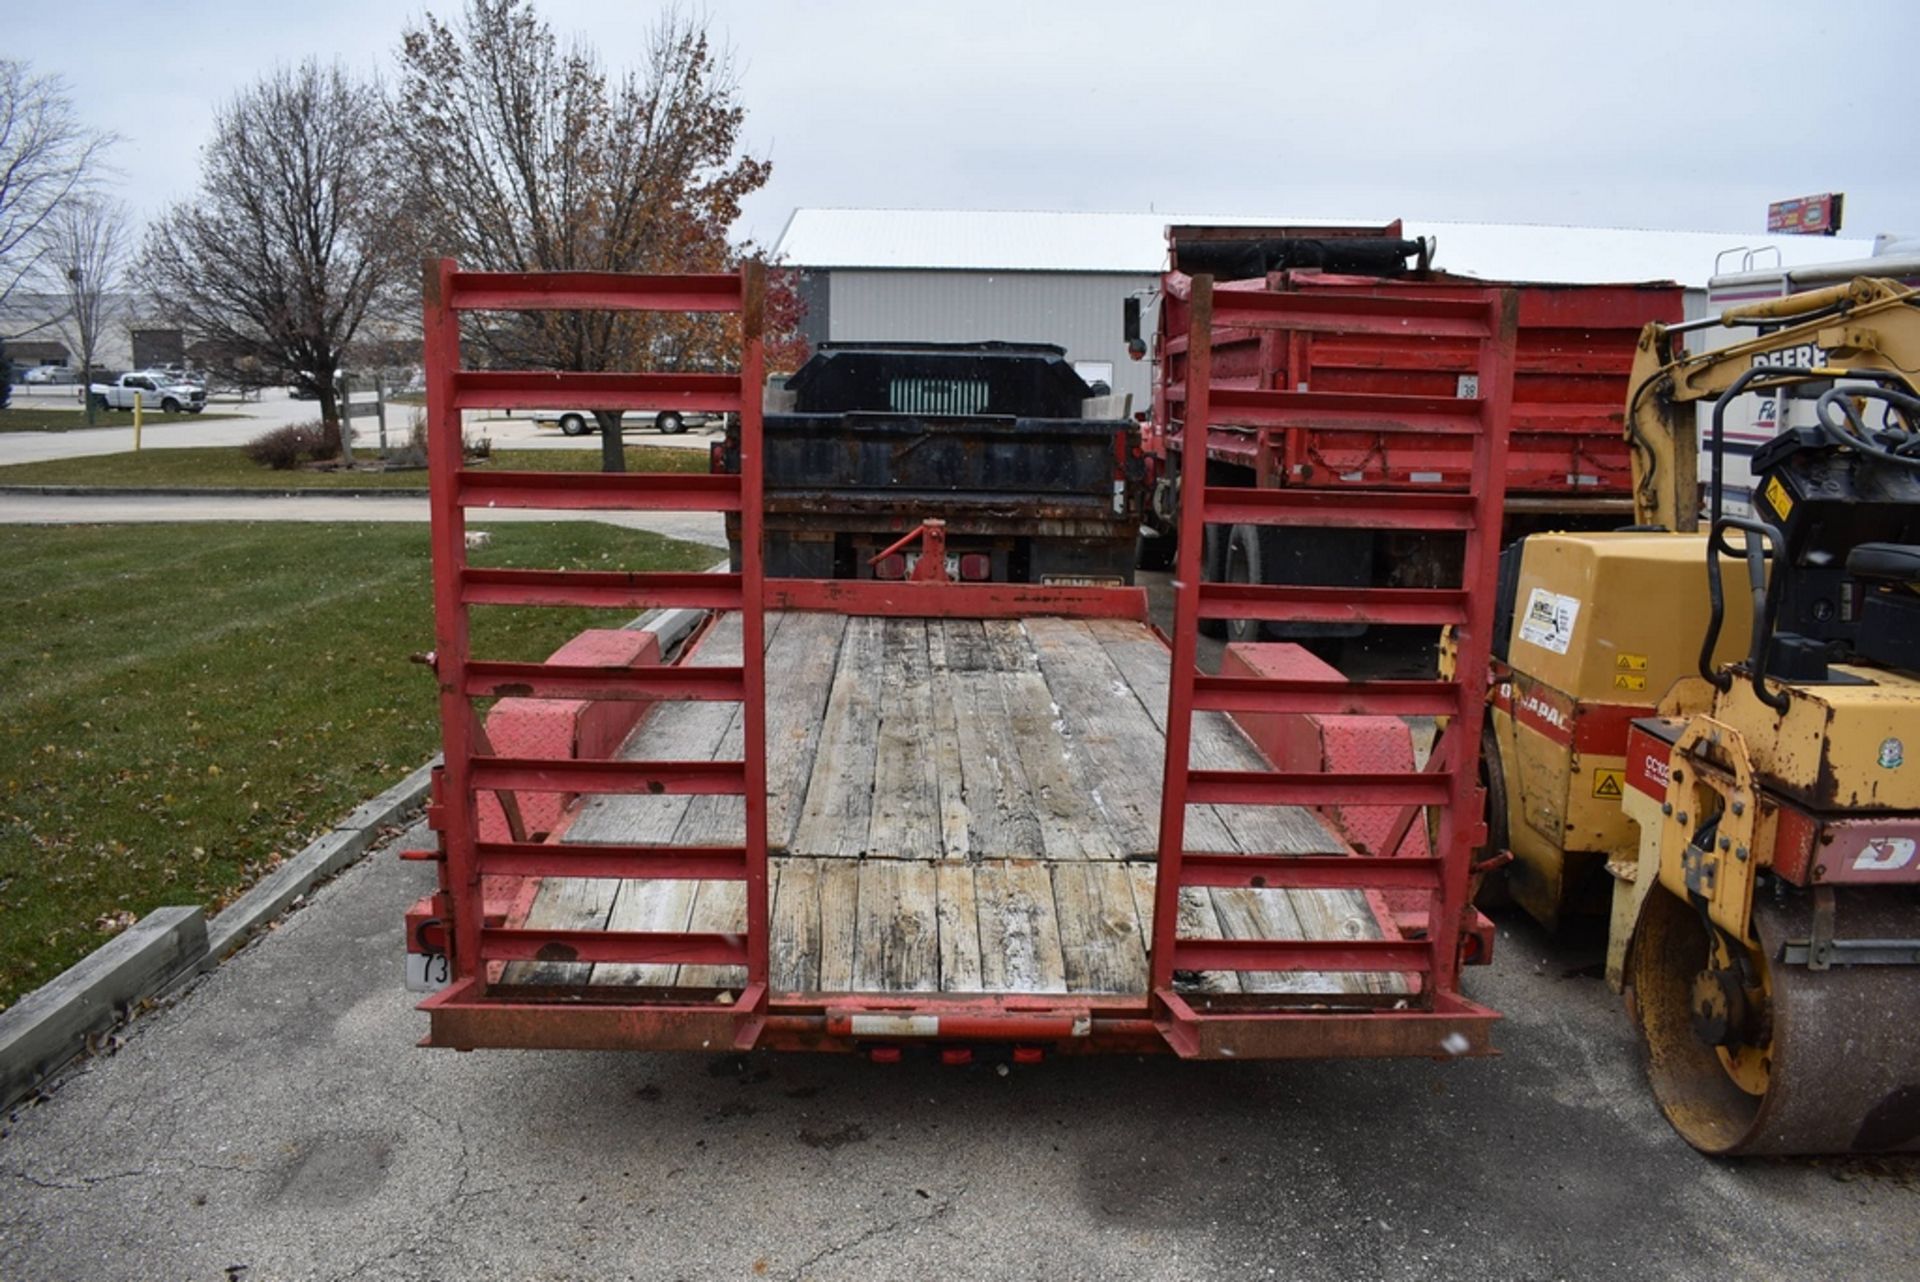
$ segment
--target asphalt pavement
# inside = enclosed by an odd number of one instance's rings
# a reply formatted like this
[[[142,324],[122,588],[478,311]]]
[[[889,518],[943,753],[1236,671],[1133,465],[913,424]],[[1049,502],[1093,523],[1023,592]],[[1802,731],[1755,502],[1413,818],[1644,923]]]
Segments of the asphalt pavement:
[[[235,415],[230,418],[195,418],[144,426],[141,449],[241,445],[275,426],[317,419],[317,403],[293,399],[284,389],[269,389],[256,401],[217,400],[209,404],[207,414]],[[44,432],[0,432],[0,465],[124,452],[135,448],[131,427]],[[499,449],[595,449],[598,437],[567,438],[553,427],[537,427],[528,419],[472,410],[464,416],[470,433],[488,436]],[[14,387],[14,408],[25,411],[37,405],[67,409],[76,408],[72,388]],[[646,427],[626,432],[627,444],[651,444],[705,450],[712,438],[708,432],[690,431],[668,437]],[[392,442],[405,442],[417,405],[390,404],[387,423]],[[377,426],[371,418],[354,419],[357,446],[364,449],[377,445]]]
[[[430,884],[430,871],[386,850],[350,869],[281,925],[166,1008],[136,1021],[117,1053],[93,1061],[5,1123],[0,1146],[0,1278],[27,1279],[1036,1278],[1908,1278],[1920,1262],[1920,1168],[1909,1162],[1714,1162],[1692,1153],[1664,1124],[1645,1095],[1630,1028],[1597,972],[1598,944],[1551,944],[1523,921],[1503,921],[1496,964],[1469,974],[1469,994],[1504,1011],[1497,1060],[1195,1065],[1164,1059],[1066,1060],[1015,1068],[876,1065],[852,1058],[418,1050],[425,1022],[401,987],[401,910]]]
[[[311,493],[295,494],[156,495],[136,493],[106,495],[0,494],[0,524],[129,524],[222,521],[304,521],[427,522],[430,516],[425,497],[397,496],[357,497]],[[566,512],[502,509],[494,511],[469,510],[468,523],[477,527],[521,521],[592,520],[722,548],[727,547],[722,518],[714,513],[643,512]]]

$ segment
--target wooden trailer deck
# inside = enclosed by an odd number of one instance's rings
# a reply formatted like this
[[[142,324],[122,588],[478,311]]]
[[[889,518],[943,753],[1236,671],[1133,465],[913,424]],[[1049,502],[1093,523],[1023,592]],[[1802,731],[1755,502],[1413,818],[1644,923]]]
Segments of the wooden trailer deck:
[[[1116,619],[918,620],[792,612],[767,616],[767,695],[772,988],[790,992],[905,992],[1140,993],[1146,990],[1170,652],[1143,624]],[[537,887],[522,924],[538,928],[744,932],[745,885],[737,881],[548,879]],[[1183,934],[1203,938],[1381,938],[1385,914],[1361,892],[1193,888],[1182,893]],[[737,796],[584,797],[561,839],[570,843],[738,844],[743,840],[743,803]],[[1346,847],[1307,809],[1192,806],[1187,823],[1188,849],[1258,853],[1345,853]],[[655,760],[738,759],[743,748],[740,704],[675,702],[652,707],[623,748],[623,757]],[[503,975],[507,984],[733,988],[745,983],[741,967],[517,962]],[[1402,992],[1401,976],[1277,973],[1181,976],[1182,985],[1209,991]],[[1205,768],[1263,770],[1268,764],[1224,714],[1195,714],[1193,764]],[[687,661],[700,666],[740,663],[740,617],[719,618]]]

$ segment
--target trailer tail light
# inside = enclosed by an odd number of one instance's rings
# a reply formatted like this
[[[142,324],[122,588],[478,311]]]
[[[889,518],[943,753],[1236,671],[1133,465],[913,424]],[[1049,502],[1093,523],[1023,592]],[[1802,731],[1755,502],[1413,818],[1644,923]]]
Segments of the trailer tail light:
[[[874,573],[876,578],[888,580],[899,580],[904,578],[907,572],[907,562],[904,554],[894,553],[882,558],[874,566]]]
[[[709,469],[711,474],[721,474],[726,472],[726,452],[724,440],[718,440],[709,444]]]
[[[973,1051],[970,1047],[960,1046],[949,1046],[941,1049],[940,1056],[942,1064],[949,1066],[963,1066],[971,1063],[973,1059]]]
[[[961,555],[958,562],[959,576],[962,580],[973,581],[982,581],[990,578],[992,569],[990,556],[982,553],[971,553]]]
[[[1041,1063],[1044,1057],[1044,1048],[1036,1046],[1015,1046],[1012,1051],[1012,1060],[1015,1064],[1028,1065]]]
[[[874,1046],[869,1049],[870,1061],[876,1064],[898,1064],[902,1058],[902,1049],[897,1046]]]

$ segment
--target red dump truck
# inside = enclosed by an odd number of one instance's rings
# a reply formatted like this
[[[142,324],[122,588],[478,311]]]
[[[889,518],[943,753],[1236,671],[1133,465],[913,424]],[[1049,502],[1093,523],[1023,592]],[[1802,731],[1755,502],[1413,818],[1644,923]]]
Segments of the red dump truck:
[[[885,1061],[919,1050],[951,1063],[1081,1052],[1166,1052],[1193,1059],[1486,1054],[1495,1013],[1461,995],[1461,966],[1487,957],[1489,934],[1469,904],[1472,853],[1483,832],[1475,769],[1493,613],[1514,343],[1514,295],[1504,291],[1217,293],[1197,278],[1182,297],[1194,316],[1263,332],[1421,335],[1468,350],[1475,394],[1415,400],[1460,448],[1457,472],[1408,496],[1358,486],[1328,504],[1319,490],[1210,485],[1182,508],[1187,551],[1168,639],[1150,624],[1141,588],[959,580],[933,556],[909,579],[774,577],[767,573],[759,269],[697,277],[477,274],[438,263],[425,286],[437,679],[445,754],[430,811],[437,887],[407,914],[430,1046],[845,1051]],[[462,410],[562,403],[738,414],[737,472],[711,475],[518,473],[465,468],[458,445]],[[720,312],[739,318],[742,367],[731,374],[559,374],[463,369],[457,340],[461,312],[545,308]],[[510,568],[469,560],[464,514],[471,509],[694,510],[738,519],[738,568],[710,574]],[[1446,589],[1201,584],[1196,566],[1201,522],[1455,533],[1461,561]],[[1354,682],[1298,662],[1295,646],[1246,646],[1221,676],[1196,671],[1200,618],[1451,625],[1460,651],[1452,679]],[[564,606],[668,610],[684,624],[639,641],[589,636],[542,664],[473,654],[475,611]],[[1301,757],[1287,744],[1333,715],[1369,717],[1402,751],[1396,762]],[[1365,391],[1312,392],[1315,407],[1403,430],[1406,401]],[[1405,749],[1407,716],[1452,719],[1423,770]],[[1204,378],[1186,398],[1186,430],[1198,444],[1213,419]],[[521,734],[537,710],[553,734]]]
[[[1332,334],[1306,329],[1250,329],[1215,323],[1209,340],[1215,423],[1206,438],[1206,478],[1210,484],[1341,493],[1366,488],[1413,494],[1462,483],[1472,460],[1464,439],[1431,429],[1431,415],[1447,413],[1446,400],[1477,395],[1471,342],[1394,332]],[[1632,521],[1630,461],[1621,418],[1635,347],[1645,322],[1682,320],[1683,289],[1672,282],[1628,284],[1517,283],[1518,324],[1503,542],[1537,530],[1615,529]],[[1194,274],[1212,274],[1220,292],[1301,296],[1290,306],[1339,309],[1343,296],[1366,295],[1444,300],[1471,297],[1497,284],[1437,271],[1427,241],[1405,238],[1397,222],[1373,227],[1171,227],[1157,338],[1154,406],[1145,444],[1155,469],[1148,528],[1163,538],[1143,540],[1143,562],[1170,560],[1185,458],[1181,430],[1189,399],[1189,290]],[[1456,553],[1448,536],[1405,532],[1387,537],[1362,529],[1287,530],[1237,523],[1207,526],[1202,562],[1207,581],[1358,585],[1378,579],[1407,586],[1438,586]],[[1314,399],[1320,394],[1375,393],[1405,398],[1395,423],[1340,418]],[[1362,625],[1274,625],[1242,620],[1224,626],[1229,638],[1355,635]],[[1238,398],[1271,390],[1300,392],[1296,410],[1284,417],[1262,414]],[[1137,337],[1138,307],[1129,307],[1130,337]]]

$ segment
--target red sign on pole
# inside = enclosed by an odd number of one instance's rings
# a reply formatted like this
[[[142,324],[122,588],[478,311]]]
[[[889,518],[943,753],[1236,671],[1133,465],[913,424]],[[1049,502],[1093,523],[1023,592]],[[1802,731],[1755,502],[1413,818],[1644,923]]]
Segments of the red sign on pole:
[[[1835,235],[1841,226],[1843,194],[1831,193],[1771,203],[1768,208],[1767,230],[1772,233]]]

